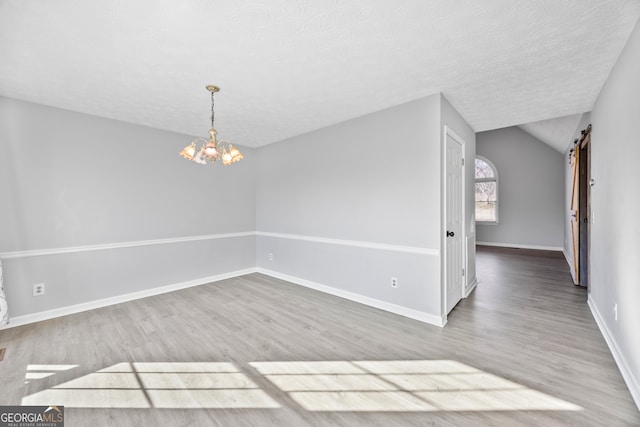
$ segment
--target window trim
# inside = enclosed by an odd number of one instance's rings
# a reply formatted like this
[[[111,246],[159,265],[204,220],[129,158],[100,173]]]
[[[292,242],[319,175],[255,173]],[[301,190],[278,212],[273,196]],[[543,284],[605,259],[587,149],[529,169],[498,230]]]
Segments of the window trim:
[[[499,225],[499,198],[500,200],[499,191],[499,176],[498,171],[494,164],[490,160],[485,157],[481,155],[476,154],[474,161],[474,195],[475,193],[475,184],[483,182],[495,182],[496,188],[495,215],[495,221],[483,221],[475,220],[476,224],[483,225]],[[475,159],[481,160],[488,164],[494,173],[494,177],[490,178],[475,178]],[[475,217],[475,200],[474,202],[474,219]]]

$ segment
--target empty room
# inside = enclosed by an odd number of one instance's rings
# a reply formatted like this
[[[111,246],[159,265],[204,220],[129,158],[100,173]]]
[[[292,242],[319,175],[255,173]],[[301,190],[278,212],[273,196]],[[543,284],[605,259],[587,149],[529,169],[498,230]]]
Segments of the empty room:
[[[0,426],[159,426],[318,426],[636,426],[640,424],[640,291],[638,284],[640,148],[640,3],[636,0],[498,0],[250,1],[212,0],[160,1],[0,0]]]

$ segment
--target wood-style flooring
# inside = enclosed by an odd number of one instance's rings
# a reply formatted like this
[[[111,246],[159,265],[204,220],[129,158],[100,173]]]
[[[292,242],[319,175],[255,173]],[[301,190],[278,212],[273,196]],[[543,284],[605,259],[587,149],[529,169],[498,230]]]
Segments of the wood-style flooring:
[[[640,415],[586,304],[586,289],[574,287],[561,253],[479,247],[477,252],[478,288],[450,313],[447,327],[439,328],[262,275],[254,274],[33,324],[0,331],[0,348],[7,348],[0,366],[0,405],[65,404],[66,426],[509,426],[640,426]]]

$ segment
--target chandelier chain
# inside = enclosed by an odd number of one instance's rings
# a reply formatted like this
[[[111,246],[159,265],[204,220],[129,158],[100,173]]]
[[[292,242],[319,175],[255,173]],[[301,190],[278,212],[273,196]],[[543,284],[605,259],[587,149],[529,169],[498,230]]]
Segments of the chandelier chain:
[[[214,93],[212,90],[211,95],[211,129],[214,129],[214,114],[215,116],[214,109]]]

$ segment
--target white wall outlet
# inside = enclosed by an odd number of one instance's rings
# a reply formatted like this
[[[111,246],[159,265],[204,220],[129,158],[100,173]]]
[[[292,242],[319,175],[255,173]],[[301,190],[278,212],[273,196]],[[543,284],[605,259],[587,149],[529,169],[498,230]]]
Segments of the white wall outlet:
[[[618,319],[618,307],[616,302],[614,305],[613,311],[614,309],[614,320],[617,321]]]
[[[40,296],[45,294],[45,284],[43,283],[36,283],[38,284],[33,284],[33,296]]]
[[[398,279],[394,277],[391,277],[391,285],[393,288],[397,288],[398,284]]]
[[[269,253],[268,256],[269,261],[273,261],[274,257],[273,253]]]

